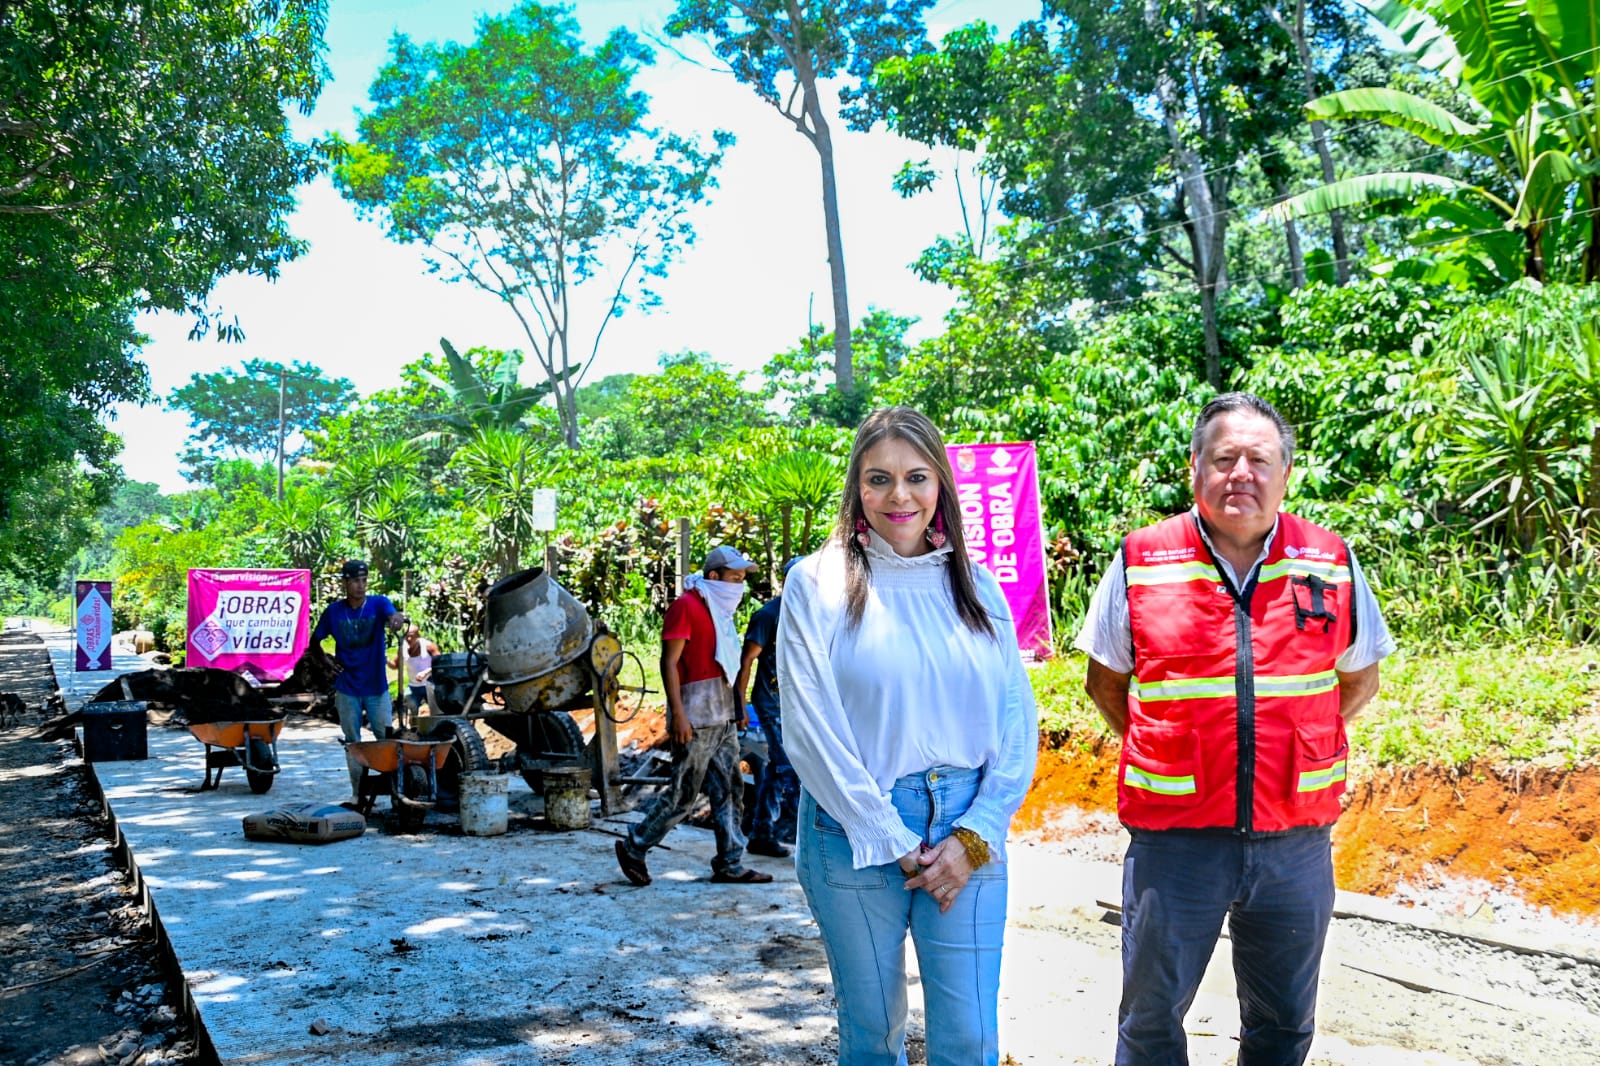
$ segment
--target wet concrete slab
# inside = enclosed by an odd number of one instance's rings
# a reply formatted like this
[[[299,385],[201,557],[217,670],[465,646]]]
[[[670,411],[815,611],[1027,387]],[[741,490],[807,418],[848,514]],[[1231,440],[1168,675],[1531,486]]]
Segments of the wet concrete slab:
[[[282,770],[268,795],[253,795],[238,770],[225,771],[220,789],[202,793],[203,749],[185,730],[151,727],[148,760],[97,764],[94,769],[150,891],[218,1055],[225,1063],[420,1063],[813,1062],[832,1032],[832,1008],[823,956],[790,863],[760,859],[779,879],[767,887],[710,884],[711,834],[681,827],[650,857],[656,884],[640,890],[622,880],[611,849],[622,822],[600,821],[591,830],[559,834],[533,828],[540,804],[519,777],[510,783],[511,830],[500,837],[465,837],[454,817],[432,812],[420,833],[390,833],[381,828],[384,799],[361,838],[322,845],[253,842],[242,836],[242,817],[279,804],[339,801],[349,784],[334,725],[296,721],[278,742]]]

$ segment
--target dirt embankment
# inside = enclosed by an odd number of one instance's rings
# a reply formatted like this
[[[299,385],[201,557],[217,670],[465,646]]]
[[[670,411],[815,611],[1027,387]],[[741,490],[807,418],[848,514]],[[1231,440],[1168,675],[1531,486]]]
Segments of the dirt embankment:
[[[1376,895],[1390,895],[1402,882],[1427,884],[1442,877],[1479,879],[1510,890],[1530,904],[1562,914],[1589,917],[1600,915],[1600,839],[1595,835],[1600,814],[1600,767],[1516,772],[1470,766],[1456,771],[1434,768],[1382,769],[1367,772],[1347,793],[1346,810],[1335,831],[1335,872],[1340,888]],[[1116,805],[1116,748],[1109,744],[1096,751],[1042,749],[1032,789],[1014,824],[1017,830],[1051,836],[1053,824],[1078,824],[1059,815],[1072,807],[1111,815]]]

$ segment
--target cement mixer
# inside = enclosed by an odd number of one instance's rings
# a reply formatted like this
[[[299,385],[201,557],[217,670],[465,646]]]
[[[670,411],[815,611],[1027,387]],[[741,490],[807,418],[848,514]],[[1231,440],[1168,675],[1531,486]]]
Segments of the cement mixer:
[[[446,714],[416,717],[415,726],[422,737],[447,728],[459,735],[476,731],[463,723],[481,721],[516,745],[515,767],[536,792],[542,792],[544,771],[586,766],[606,814],[620,809],[616,725],[629,719],[648,693],[642,662],[540,567],[506,576],[487,591],[485,651],[435,657],[432,678],[435,700]],[[587,743],[574,712],[592,711],[596,735]],[[479,761],[466,752],[462,772],[487,767],[464,764]]]

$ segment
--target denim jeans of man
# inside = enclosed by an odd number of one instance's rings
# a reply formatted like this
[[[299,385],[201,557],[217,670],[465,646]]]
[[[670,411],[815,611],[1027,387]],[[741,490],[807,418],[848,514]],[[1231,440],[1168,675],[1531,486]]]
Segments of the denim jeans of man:
[[[803,790],[799,808],[797,874],[823,938],[833,979],[837,1009],[841,1066],[904,1066],[907,1005],[905,941],[908,931],[917,952],[924,1006],[928,1066],[992,1066],[999,1061],[998,990],[1008,888],[1005,863],[991,862],[975,872],[945,914],[926,890],[907,891],[897,862],[854,870],[850,844],[841,826]],[[890,795],[903,823],[932,847],[946,839],[975,796],[981,775],[978,770],[938,767],[897,780]]]
[[[361,727],[364,717],[376,739],[385,739],[392,722],[392,705],[387,691],[367,696],[354,696],[335,690],[334,701],[343,737],[346,742],[353,743],[361,740]],[[352,785],[352,796],[359,799],[359,784],[365,771],[348,753],[346,757]]]
[[[1320,961],[1335,899],[1329,827],[1257,839],[1191,833],[1135,831],[1123,865],[1123,984],[1116,1057],[1117,1066],[1185,1066],[1188,1062],[1184,1022],[1227,916],[1241,1020],[1238,1066],[1301,1066],[1312,1042]]]
[[[668,788],[657,796],[640,821],[631,827],[622,847],[634,858],[643,860],[647,852],[693,811],[703,787],[710,802],[717,852],[712,864],[713,872],[737,874],[742,868],[742,859],[746,841],[740,829],[743,780],[738,771],[739,743],[736,727],[731,721],[718,726],[696,727],[689,745],[672,744],[672,780]]]
[[[749,823],[749,839],[776,843],[792,843],[795,838],[799,788],[798,778],[783,748],[781,714],[776,707],[762,710],[760,720],[767,744],[768,759],[757,790]]]

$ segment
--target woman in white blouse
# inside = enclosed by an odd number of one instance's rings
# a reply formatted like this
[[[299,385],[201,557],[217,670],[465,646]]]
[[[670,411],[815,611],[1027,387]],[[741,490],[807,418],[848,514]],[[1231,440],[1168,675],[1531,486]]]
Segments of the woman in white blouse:
[[[932,1066],[998,1062],[997,1000],[1007,892],[1004,852],[1009,825],[1031,782],[1037,749],[1037,714],[1007,605],[994,576],[969,562],[962,535],[953,474],[938,430],[924,415],[901,406],[875,412],[861,425],[851,453],[837,529],[822,550],[799,563],[786,580],[776,655],[788,751],[803,786],[797,856],[799,878],[824,940],[836,991],[841,1065],[903,1064],[907,1005],[904,942],[908,930],[917,951],[925,1005],[927,1062]]]

